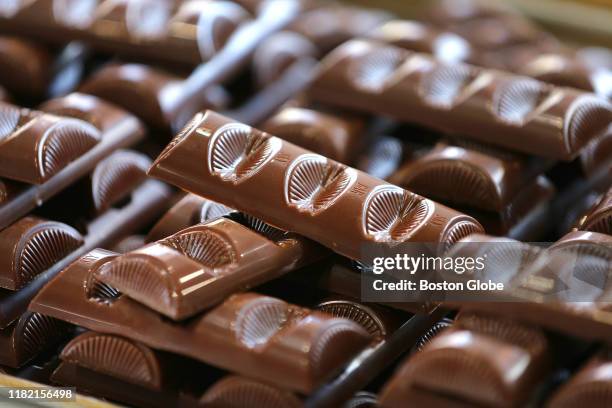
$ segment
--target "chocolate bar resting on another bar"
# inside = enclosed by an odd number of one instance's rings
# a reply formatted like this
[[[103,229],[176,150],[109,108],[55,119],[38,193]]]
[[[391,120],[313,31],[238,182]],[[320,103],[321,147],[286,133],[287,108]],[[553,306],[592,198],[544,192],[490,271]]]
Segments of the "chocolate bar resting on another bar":
[[[107,251],[95,250],[72,264],[42,289],[30,304],[30,309],[98,332],[123,336],[143,343],[150,347],[187,356],[220,368],[265,381],[283,388],[308,393],[332,375],[344,364],[370,343],[371,337],[356,323],[292,305],[277,299],[252,293],[234,295],[218,306],[183,323],[171,322],[147,307],[110,289],[95,278],[96,271],[117,256]]]
[[[452,243],[465,236],[482,230],[481,226],[472,218],[427,199],[270,135],[209,111],[197,115],[170,143],[152,165],[149,174],[194,193],[199,194],[246,212],[276,227],[306,236],[349,258],[360,260],[372,254],[371,250],[386,248],[406,242],[431,243]]]
[[[583,406],[586,407],[606,407],[612,405],[612,362],[610,358],[610,351],[606,349],[602,351],[590,359],[585,366],[584,366],[556,391],[546,405],[549,408],[570,408]]]
[[[0,103],[0,114],[3,124],[0,134],[0,177],[3,177],[32,184],[41,184],[57,173],[71,162],[95,146],[100,140],[101,136],[100,131],[90,124],[81,120],[56,116],[48,114],[23,110],[13,105]]]
[[[309,93],[315,101],[392,117],[396,119],[425,126],[450,134],[454,134],[525,153],[569,161],[576,157],[584,146],[607,131],[612,121],[612,103],[596,95],[568,88],[557,87],[529,78],[463,64],[439,62],[427,55],[414,53],[392,46],[381,47],[373,42],[353,40],[336,49],[322,61],[322,68]]]
[[[29,216],[23,218],[0,232],[0,287],[12,290],[18,290],[29,282],[42,272],[83,244],[83,237],[73,227],[57,222],[44,220],[36,217]]]
[[[610,188],[601,198],[599,202],[579,221],[578,229],[581,230],[589,231],[612,235],[612,188]]]
[[[68,326],[65,322],[37,313],[25,312],[18,320],[8,327],[0,330],[0,364],[14,368],[19,368],[43,351],[53,349],[68,333]]]
[[[187,194],[166,212],[151,229],[146,237],[146,242],[150,242],[160,240],[176,233],[185,228],[217,218],[231,213],[235,211],[223,205],[193,194]]]
[[[310,109],[295,107],[286,107],[267,120],[262,126],[262,130],[304,148],[342,163],[352,164],[363,145],[365,126],[364,119],[353,115],[345,116],[335,115]]]
[[[175,320],[182,320],[206,309],[222,301],[233,293],[246,290],[320,258],[325,254],[311,242],[298,236],[288,234],[253,219],[246,218],[246,226],[224,217],[185,229],[165,239],[120,256],[100,267],[95,274],[96,279],[116,288],[124,294]]]
[[[387,384],[381,396],[381,407],[386,408],[404,407],[411,393],[415,391],[421,392],[448,403],[434,406],[451,406],[455,403],[483,406],[497,406],[510,407],[523,405],[538,385],[537,380],[547,371],[550,361],[548,341],[542,330],[503,319],[470,315],[465,315],[458,318],[453,328],[444,331],[404,363]]]

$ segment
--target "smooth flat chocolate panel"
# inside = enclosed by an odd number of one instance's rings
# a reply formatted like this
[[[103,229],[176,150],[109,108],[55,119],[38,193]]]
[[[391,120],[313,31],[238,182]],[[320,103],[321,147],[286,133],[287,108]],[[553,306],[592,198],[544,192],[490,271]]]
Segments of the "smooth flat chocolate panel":
[[[415,194],[255,129],[209,111],[197,115],[163,151],[149,170],[149,174],[187,190],[248,213],[276,227],[304,235],[349,258],[363,259],[372,254],[371,250],[385,248],[404,242],[452,243],[462,237],[482,230],[479,224],[470,217]]]

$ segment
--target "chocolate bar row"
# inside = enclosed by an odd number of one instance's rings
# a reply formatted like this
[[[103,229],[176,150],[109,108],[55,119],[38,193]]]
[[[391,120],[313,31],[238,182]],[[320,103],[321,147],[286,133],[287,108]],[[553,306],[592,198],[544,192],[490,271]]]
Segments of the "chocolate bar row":
[[[610,102],[591,94],[568,88],[560,88],[527,78],[458,63],[439,62],[426,55],[413,53],[393,46],[380,47],[371,41],[353,40],[338,48],[323,60],[322,68],[309,93],[316,101],[388,116],[411,123],[415,123],[450,134],[474,139],[478,141],[525,153],[569,161],[578,155],[581,149],[594,139],[604,136],[609,130],[612,114]]]

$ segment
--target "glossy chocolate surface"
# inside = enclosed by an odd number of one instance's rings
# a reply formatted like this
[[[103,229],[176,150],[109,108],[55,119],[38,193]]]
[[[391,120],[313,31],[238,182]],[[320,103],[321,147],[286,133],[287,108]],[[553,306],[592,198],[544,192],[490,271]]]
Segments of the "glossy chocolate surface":
[[[12,94],[25,97],[36,98],[43,96],[50,77],[50,67],[52,60],[50,53],[43,47],[29,41],[13,37],[6,37],[2,36],[0,39],[0,84]]]
[[[350,168],[272,136],[209,111],[203,114],[198,114],[161,154],[150,169],[149,174],[186,189],[247,212],[279,228],[301,234],[353,259],[361,259],[368,248],[385,247],[400,242],[452,242],[469,233],[481,231],[481,226],[471,218],[444,206]],[[207,167],[198,165],[206,157]]]
[[[30,305],[30,309],[103,333],[121,335],[141,342],[151,347],[184,355],[212,365],[298,391],[309,392],[370,342],[370,338],[360,326],[348,320],[332,318],[328,315],[291,305],[277,299],[252,293],[234,295],[217,307],[182,324],[171,323],[152,310],[125,296],[108,295],[107,285],[103,288],[94,276],[96,270],[116,256],[108,251],[94,250],[66,269],[40,292]]]
[[[381,114],[434,129],[525,153],[566,160],[576,157],[583,146],[606,131],[612,119],[612,105],[606,100],[591,94],[567,88],[554,87],[535,80],[462,64],[438,62],[423,54],[417,54],[392,46],[379,47],[374,43],[355,39],[343,45],[327,56],[322,63],[323,67],[309,94],[321,102]]]
[[[612,187],[600,198],[599,202],[579,221],[578,229],[612,235]]]

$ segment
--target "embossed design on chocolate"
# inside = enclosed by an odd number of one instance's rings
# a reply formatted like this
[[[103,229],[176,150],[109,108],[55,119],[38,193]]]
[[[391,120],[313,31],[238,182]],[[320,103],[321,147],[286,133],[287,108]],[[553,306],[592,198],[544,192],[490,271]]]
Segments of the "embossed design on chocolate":
[[[11,105],[3,103],[0,103],[0,142],[5,138],[11,135],[15,131],[18,126],[21,114],[19,109]]]
[[[280,141],[265,134],[255,131],[247,125],[236,123],[229,123],[218,129],[211,138],[208,159],[209,170],[214,174],[218,175],[225,181],[229,181],[235,184],[242,182],[257,173],[276,153],[280,148]]]
[[[83,238],[76,230],[69,226],[61,223],[53,222],[43,222],[26,232],[20,241],[15,252],[16,277],[15,288],[17,289],[29,282],[36,276],[44,271],[78,247],[83,244]]]
[[[219,268],[227,266],[235,262],[238,256],[229,242],[219,234],[209,230],[201,230],[197,231],[191,231],[174,235],[160,242],[169,246],[185,255],[209,268]]]
[[[133,341],[117,336],[88,332],[77,337],[65,346],[60,357],[63,361],[85,367],[101,373],[139,384],[148,388],[158,389],[162,383],[161,372],[158,360],[150,349]]]
[[[230,408],[255,407],[260,408],[301,408],[303,405],[295,395],[287,391],[262,383],[246,378],[235,376],[228,376],[219,381],[209,388],[201,399],[204,404],[207,405]]]
[[[468,221],[460,221],[453,225],[446,231],[444,233],[443,239],[441,240],[447,248],[462,239],[470,235],[480,233],[482,232],[482,228],[472,222]]]
[[[373,93],[383,92],[386,82],[401,65],[404,59],[403,53],[396,49],[390,48],[380,48],[352,62],[349,68],[349,77],[353,86],[363,91]]]
[[[146,156],[128,151],[121,151],[115,153],[100,163],[96,167],[92,175],[92,194],[95,208],[99,211],[107,209],[125,196],[146,179],[146,172],[150,164],[150,160]]]
[[[587,94],[575,100],[569,109],[566,116],[564,131],[565,143],[569,149],[575,149],[583,146],[595,136],[602,134],[608,128],[612,122],[612,104],[600,98]]]
[[[285,199],[287,203],[302,212],[309,212],[313,215],[331,206],[352,184],[356,177],[354,170],[329,160],[322,156],[314,154],[305,154],[295,159],[287,170],[285,178]]]
[[[286,303],[277,299],[265,297],[259,297],[252,300],[244,305],[239,311],[235,321],[235,329],[236,337],[245,347],[252,348],[256,348],[265,345],[275,334],[279,332],[288,321],[290,316],[290,311]]]
[[[170,154],[171,151],[182,141],[190,134],[197,129],[204,119],[204,113],[198,111],[193,117],[176,136],[171,139],[171,140],[159,155],[157,161],[161,160]]]
[[[223,47],[230,37],[240,24],[248,19],[249,15],[244,9],[237,4],[229,1],[214,1],[206,4],[205,12],[201,12],[197,24],[197,41],[200,53],[204,61],[213,57]]]
[[[365,201],[362,222],[364,233],[375,241],[386,242],[401,242],[406,240],[422,225],[426,222],[432,211],[429,200],[392,185],[383,185],[373,190]]]
[[[417,352],[422,351],[424,347],[428,344],[437,336],[445,330],[453,325],[453,321],[447,318],[445,318],[437,322],[419,338],[414,347]]]
[[[469,89],[469,85],[475,81],[479,74],[478,70],[468,66],[460,64],[454,65],[441,65],[435,68],[424,76],[421,80],[420,89],[422,96],[426,102],[436,107],[448,109],[455,105],[468,96]]]
[[[509,123],[519,125],[525,122],[538,108],[545,100],[551,96],[550,89],[540,82],[532,79],[524,78],[508,81],[503,85],[497,88],[493,100],[493,109],[495,113],[500,119]]]
[[[100,140],[100,134],[98,130],[90,124],[77,120],[67,119],[63,119],[46,131],[38,147],[38,157],[40,172],[43,178],[47,178],[54,174],[75,159],[93,147]]]
[[[274,227],[266,223],[258,218],[251,216],[245,213],[235,213],[230,218],[234,220],[256,232],[262,235],[268,239],[276,242],[281,241],[287,238],[288,234],[287,232]]]
[[[27,358],[35,356],[66,333],[66,324],[60,320],[38,313],[27,312],[18,322],[15,334],[19,336],[21,340],[15,343],[15,346],[19,347],[18,354]]]
[[[374,338],[378,340],[386,338],[387,332],[383,322],[378,317],[375,312],[370,309],[366,306],[355,302],[338,300],[333,301],[323,302],[318,306],[318,310],[328,313],[335,317],[348,319],[353,321],[361,326]]]

